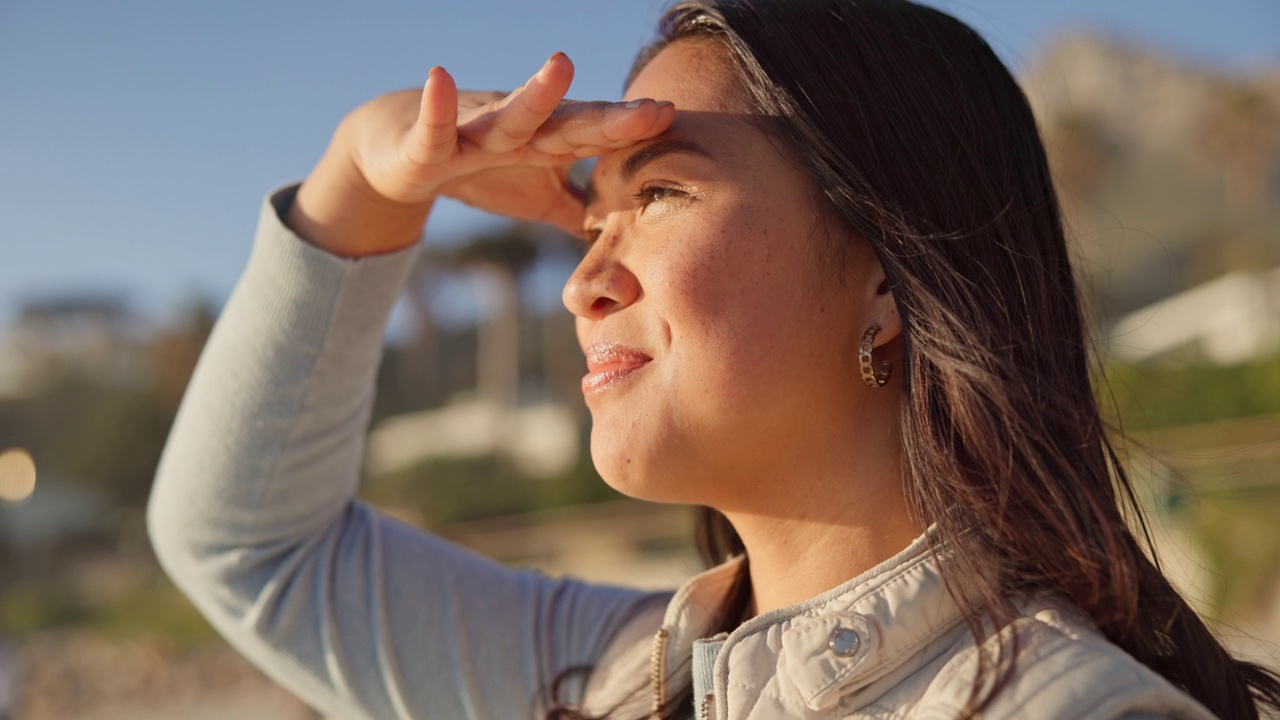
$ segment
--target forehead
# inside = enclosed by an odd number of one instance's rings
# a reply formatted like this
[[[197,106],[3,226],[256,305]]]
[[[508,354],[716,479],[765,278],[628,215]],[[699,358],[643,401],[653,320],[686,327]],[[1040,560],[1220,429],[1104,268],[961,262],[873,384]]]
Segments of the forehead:
[[[679,110],[715,112],[746,113],[747,107],[740,81],[728,50],[721,42],[711,39],[687,39],[677,41],[667,46],[649,61],[627,89],[623,99],[648,98],[673,101]]]
[[[703,156],[712,159],[727,170],[744,170],[739,165],[765,159],[771,154],[762,146],[767,142],[750,118],[733,61],[722,44],[710,39],[676,41],[661,51],[638,73],[623,99],[649,98],[674,102],[677,112],[676,118],[668,129],[650,142],[606,153],[600,157],[593,173],[593,180],[617,176],[627,159],[644,153],[647,146],[662,144],[666,141],[695,146]]]

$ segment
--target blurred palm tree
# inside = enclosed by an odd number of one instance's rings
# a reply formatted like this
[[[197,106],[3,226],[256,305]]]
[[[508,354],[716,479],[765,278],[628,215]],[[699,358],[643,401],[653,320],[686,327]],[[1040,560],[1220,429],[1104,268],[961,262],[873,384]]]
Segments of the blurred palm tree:
[[[519,279],[539,256],[538,237],[543,233],[528,223],[512,223],[494,233],[478,236],[456,250],[453,256],[454,266],[478,271],[487,278],[494,294],[489,305],[489,314],[478,329],[477,346],[477,390],[480,397],[508,408],[514,406],[518,398],[520,362],[520,302]]]
[[[419,253],[417,261],[410,274],[404,295],[410,316],[411,334],[407,342],[399,351],[399,360],[395,367],[396,392],[404,397],[400,399],[409,407],[425,407],[442,393],[441,350],[441,331],[436,315],[428,299],[429,290],[439,277],[448,272],[452,261],[446,253],[435,247],[426,247]]]

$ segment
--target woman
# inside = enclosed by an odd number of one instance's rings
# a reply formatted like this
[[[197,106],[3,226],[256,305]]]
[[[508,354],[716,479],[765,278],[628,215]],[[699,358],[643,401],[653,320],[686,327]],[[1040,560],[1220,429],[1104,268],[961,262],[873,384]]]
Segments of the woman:
[[[1229,656],[1146,556],[1119,509],[1137,510],[1092,398],[1081,314],[1052,185],[1033,119],[1020,90],[983,41],[950,16],[905,2],[701,0],[672,8],[657,43],[640,55],[623,103],[565,103],[573,66],[559,54],[509,96],[457,92],[448,73],[433,68],[423,89],[380,97],[349,115],[307,181],[274,194],[265,208],[254,255],[202,358],[160,468],[148,519],[163,564],[231,642],[314,705],[342,717],[902,717],[1257,717],[1256,701],[1280,704],[1278,678]],[[563,292],[590,368],[582,387],[593,416],[592,459],[609,484],[634,497],[707,506],[700,537],[711,568],[673,594],[649,594],[509,571],[382,517],[353,499],[383,327],[434,199],[443,195],[513,217],[545,221],[584,236],[588,250]],[[584,192],[569,188],[567,166],[582,157],[600,156]]]

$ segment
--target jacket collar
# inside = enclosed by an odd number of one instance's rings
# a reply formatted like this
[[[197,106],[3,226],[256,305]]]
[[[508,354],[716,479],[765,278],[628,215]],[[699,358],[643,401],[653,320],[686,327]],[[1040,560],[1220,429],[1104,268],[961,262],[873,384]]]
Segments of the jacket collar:
[[[929,531],[896,555],[834,589],[803,602],[763,614],[743,624],[729,635],[716,662],[715,695],[724,699],[729,668],[732,664],[736,685],[763,687],[773,675],[786,679],[781,685],[812,710],[825,710],[850,694],[864,695],[867,702],[880,694],[880,690],[915,670],[948,646],[963,614],[944,584],[937,555],[929,551]],[[712,632],[715,616],[741,566],[742,558],[734,558],[687,581],[671,599],[653,649],[655,703],[665,699],[662,677],[679,687],[688,685],[688,662],[694,641]]]

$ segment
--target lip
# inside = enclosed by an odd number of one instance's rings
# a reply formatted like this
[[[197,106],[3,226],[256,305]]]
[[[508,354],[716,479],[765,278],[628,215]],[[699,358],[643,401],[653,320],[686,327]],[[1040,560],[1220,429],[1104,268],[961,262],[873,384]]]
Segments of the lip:
[[[652,357],[635,348],[617,343],[598,343],[588,346],[585,350],[588,372],[582,379],[582,389],[585,397],[590,397],[613,387],[643,368],[652,361]]]

